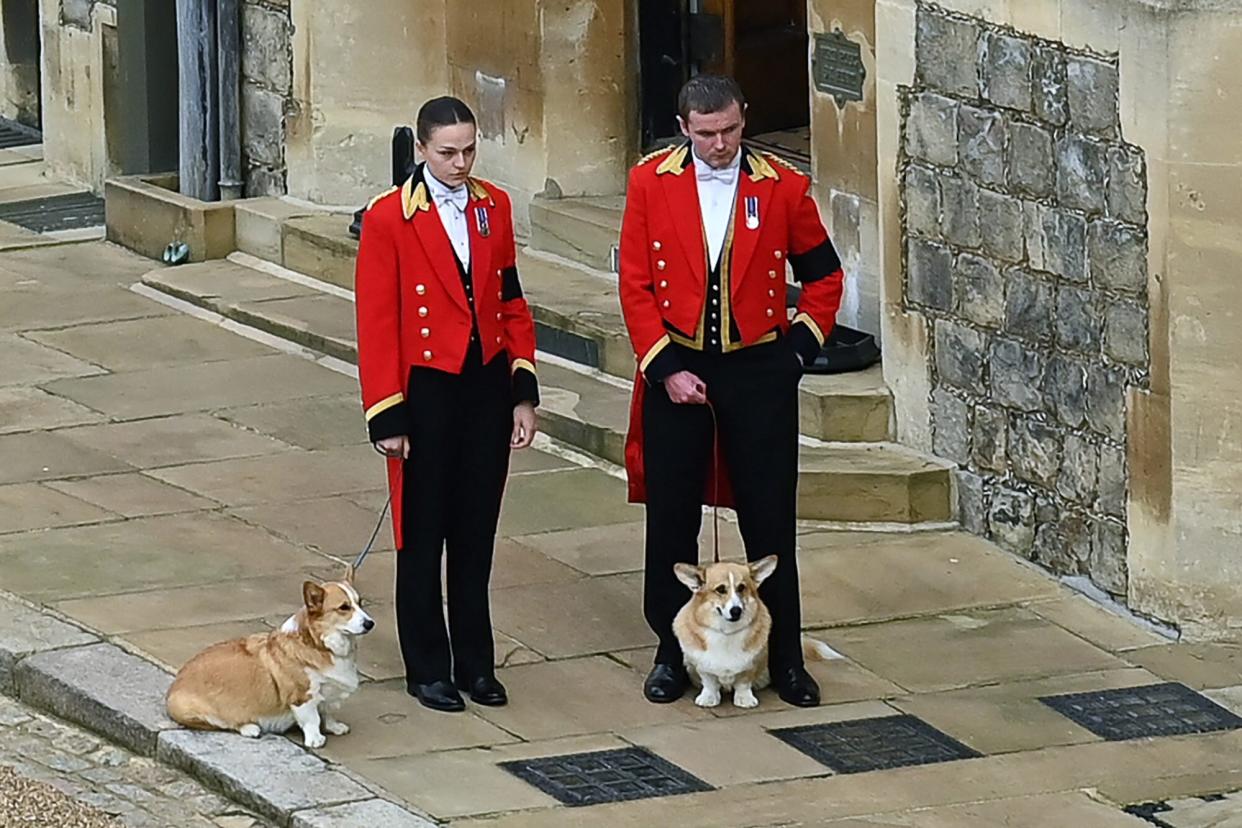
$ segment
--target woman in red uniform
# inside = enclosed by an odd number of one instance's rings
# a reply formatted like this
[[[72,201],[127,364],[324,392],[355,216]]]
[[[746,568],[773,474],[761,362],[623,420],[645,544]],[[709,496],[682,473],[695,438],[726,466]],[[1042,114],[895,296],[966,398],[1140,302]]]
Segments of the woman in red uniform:
[[[488,591],[495,536],[511,449],[529,447],[534,437],[538,390],[534,370],[534,325],[518,280],[510,198],[501,188],[469,175],[476,156],[476,121],[468,106],[454,97],[429,100],[417,113],[416,136],[423,161],[404,185],[376,198],[365,213],[356,269],[357,335],[361,392],[370,439],[387,458],[396,542],[396,612],[408,691],[427,707],[450,712],[465,708],[460,689],[478,704],[504,705],[507,691],[495,677]],[[447,547],[448,627],[442,610],[441,559]]]

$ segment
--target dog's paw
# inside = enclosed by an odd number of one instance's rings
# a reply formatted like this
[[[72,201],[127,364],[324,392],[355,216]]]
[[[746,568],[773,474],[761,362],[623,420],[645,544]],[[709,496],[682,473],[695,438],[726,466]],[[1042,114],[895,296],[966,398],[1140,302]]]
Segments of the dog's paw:
[[[350,725],[339,721],[333,720],[324,723],[324,728],[330,735],[341,736],[350,733]]]
[[[240,735],[249,738],[256,738],[260,737],[262,732],[260,727],[257,724],[251,723],[242,726],[239,730]]]
[[[704,688],[698,695],[695,700],[696,705],[702,707],[714,707],[719,705],[721,699],[718,691],[710,691]]]
[[[757,707],[759,703],[752,690],[748,689],[735,692],[733,699],[733,703],[735,707],[747,709]]]
[[[304,740],[304,745],[308,748],[319,748],[324,746],[326,742],[326,738],[322,733],[306,734]]]

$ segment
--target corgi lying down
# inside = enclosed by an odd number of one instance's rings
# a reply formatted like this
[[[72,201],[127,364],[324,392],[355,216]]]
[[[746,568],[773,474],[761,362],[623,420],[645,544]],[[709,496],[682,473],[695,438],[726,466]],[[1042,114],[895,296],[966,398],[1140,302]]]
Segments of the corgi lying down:
[[[694,701],[700,707],[715,707],[721,702],[721,690],[732,690],[734,706],[751,709],[759,704],[754,692],[769,685],[768,644],[771,622],[769,611],[759,597],[758,588],[775,570],[778,559],[774,554],[750,564],[722,563],[700,566],[678,563],[674,568],[677,578],[694,593],[674,619],[673,630],[681,646],[691,683],[702,689]],[[808,660],[829,660],[841,657],[826,644],[804,636],[802,640],[804,655]]]
[[[306,747],[319,748],[326,742],[321,728],[334,736],[348,733],[349,727],[333,717],[333,711],[358,688],[359,679],[355,661],[356,637],[373,629],[374,621],[359,607],[359,597],[352,584],[352,571],[347,571],[345,581],[320,584],[308,581],[303,584],[303,607],[278,630],[219,643],[196,655],[181,668],[167,694],[166,703],[171,718],[186,728],[235,731],[246,737],[285,732],[295,724],[300,727]]]

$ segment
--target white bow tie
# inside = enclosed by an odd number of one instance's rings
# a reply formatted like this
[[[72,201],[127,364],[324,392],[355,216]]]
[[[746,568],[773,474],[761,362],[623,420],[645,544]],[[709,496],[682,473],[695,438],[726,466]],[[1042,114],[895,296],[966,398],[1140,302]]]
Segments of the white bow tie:
[[[468,192],[464,186],[454,190],[441,191],[435,194],[435,201],[438,208],[442,209],[446,206],[451,205],[461,212],[465,211],[468,201]]]
[[[721,183],[728,184],[732,183],[737,171],[734,167],[718,168],[714,168],[704,165],[697,168],[697,179],[704,182],[717,181]]]

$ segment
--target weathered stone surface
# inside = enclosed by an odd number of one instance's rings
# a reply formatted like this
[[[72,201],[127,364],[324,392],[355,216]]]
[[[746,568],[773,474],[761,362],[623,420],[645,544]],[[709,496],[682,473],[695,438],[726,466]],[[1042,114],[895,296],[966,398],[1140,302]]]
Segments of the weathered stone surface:
[[[1144,293],[1147,285],[1146,242],[1144,235],[1135,227],[1111,220],[1098,220],[1091,223],[1089,235],[1089,251],[1091,276],[1098,286],[1136,294]]]
[[[245,83],[242,87],[242,110],[241,115],[244,155],[250,161],[279,167],[283,163],[284,123],[283,111],[284,101],[282,96],[253,84]]]
[[[232,798],[274,820],[283,821],[294,811],[370,799],[374,795],[341,773],[329,769],[325,762],[284,737],[270,736],[255,740],[228,733],[210,733],[175,730],[159,735],[157,759],[187,772]]]
[[[911,238],[908,243],[907,259],[909,284],[907,298],[912,303],[946,311],[954,308],[953,277],[953,257],[948,248],[941,245]]]
[[[1026,411],[1036,411],[1042,409],[1043,403],[1039,390],[1044,360],[1040,353],[1012,340],[997,340],[992,350],[990,365],[990,390],[994,399],[1004,405]]]
[[[1126,513],[1126,457],[1123,449],[1103,444],[1099,451],[1098,482],[1099,496],[1096,506],[1099,511],[1115,517],[1124,518]]]
[[[61,22],[66,25],[89,31],[93,28],[91,13],[96,0],[61,0]]]
[[[1124,438],[1124,416],[1125,412],[1124,393],[1125,374],[1122,370],[1100,365],[1093,365],[1087,371],[1087,419],[1092,429],[1106,436],[1119,441]]]
[[[957,162],[958,138],[958,104],[952,100],[935,94],[925,93],[915,97],[911,104],[906,127],[906,150],[909,155],[942,166],[954,166]]]
[[[1091,557],[1094,538],[1093,528],[1090,522],[1083,513],[1071,512],[1062,515],[1060,522],[1060,530],[1068,552],[1074,563],[1066,572],[1071,573],[1081,572],[1088,564]]]
[[[1070,57],[1067,61],[1068,101],[1070,116],[1075,128],[1087,132],[1110,134],[1115,131],[1118,120],[1118,72],[1116,66],[1085,57]]]
[[[14,693],[13,670],[18,660],[30,654],[93,643],[98,640],[94,635],[46,614],[0,597],[0,694],[10,694]]]
[[[934,171],[919,165],[910,165],[905,171],[905,207],[906,227],[911,233],[934,237],[939,233],[940,212],[939,177]]]
[[[1007,445],[1008,417],[1003,409],[984,405],[975,406],[973,419],[971,460],[974,467],[1002,474],[1007,470]]]
[[[958,257],[956,271],[960,283],[961,313],[969,320],[981,325],[996,327],[1003,321],[1005,306],[1004,284],[996,267],[990,260],[971,254],[963,254]]]
[[[1076,562],[1063,534],[1060,521],[1056,519],[1046,521],[1038,520],[1030,557],[1032,561],[1058,574],[1076,573]]]
[[[1037,46],[1032,57],[1032,87],[1034,112],[1040,119],[1055,126],[1065,125],[1069,118],[1068,96],[1065,59],[1063,55],[1054,49]]]
[[[160,732],[176,726],[166,715],[164,696],[173,678],[152,664],[111,644],[100,643],[29,656],[19,663],[15,671],[15,682],[21,699],[95,731],[137,753],[153,755]]]
[[[989,538],[1010,551],[1023,556],[1029,556],[1035,538],[1035,500],[1030,494],[1001,484],[992,492],[988,518]]]
[[[1111,357],[1136,366],[1146,366],[1148,361],[1148,316],[1147,309],[1138,303],[1119,300],[1108,303],[1105,310],[1104,333],[1104,351]]]
[[[1008,162],[1009,182],[1011,186],[1031,196],[1044,197],[1052,194],[1056,179],[1056,172],[1052,135],[1042,126],[1016,121],[1012,121],[1009,130],[1010,141]]]
[[[1043,269],[1075,282],[1085,282],[1087,277],[1086,221],[1080,216],[1064,210],[1048,209],[1040,211],[1042,239]]]
[[[1091,552],[1087,562],[1087,570],[1093,582],[1114,595],[1125,596],[1127,586],[1126,535],[1123,525],[1105,520],[1098,520],[1093,523],[1093,536]]]
[[[978,204],[978,187],[971,181],[961,178],[944,178],[941,182],[942,214],[941,223],[943,236],[949,243],[963,247],[978,247],[981,242],[980,220]]]
[[[243,41],[241,68],[243,78],[284,96],[291,94],[292,78],[292,51],[290,42],[292,31],[288,8],[278,10],[247,2],[241,9],[241,34]]]
[[[1086,364],[1061,355],[1053,355],[1049,362],[1045,391],[1048,396],[1051,406],[1062,423],[1072,428],[1077,428],[1085,423],[1087,407],[1086,394]]]
[[[1022,338],[1043,341],[1051,336],[1053,313],[1053,289],[1050,283],[1019,268],[1012,268],[1005,273],[1006,291],[1006,301],[1004,327],[1007,332]]]
[[[1063,459],[1056,485],[1057,493],[1062,497],[1084,508],[1090,508],[1096,497],[1099,450],[1096,444],[1079,434],[1070,434],[1065,442]]]
[[[983,335],[975,330],[953,322],[937,321],[935,325],[934,342],[936,367],[941,380],[958,388],[979,393],[983,391],[983,372],[986,341]]]
[[[1006,141],[1005,119],[998,113],[964,105],[959,109],[959,166],[982,184],[1002,184],[1005,177],[1004,149]]]
[[[1108,151],[1108,212],[1110,216],[1141,226],[1146,225],[1146,200],[1147,194],[1145,161],[1142,151],[1135,147],[1125,146],[1111,146]]]
[[[963,400],[941,388],[933,390],[930,406],[933,432],[933,449],[936,455],[960,464],[968,463],[970,456],[970,427],[969,408]]]
[[[984,535],[987,530],[987,514],[985,504],[983,479],[979,476],[963,469],[955,472],[957,484],[958,500],[958,517],[963,529],[977,535]]]
[[[1061,432],[1043,422],[1029,417],[1018,417],[1013,421],[1009,442],[1009,460],[1017,476],[1024,480],[1050,488],[1054,485],[1061,463]]]
[[[278,169],[267,166],[249,166],[245,172],[245,189],[246,197],[277,196],[286,194],[287,190],[286,171],[282,168]]]
[[[292,828],[355,828],[360,825],[369,828],[434,828],[435,824],[389,801],[378,799],[371,799],[329,807],[298,812],[293,816]]]
[[[1099,352],[1101,322],[1099,313],[1098,298],[1094,292],[1071,287],[1063,287],[1057,291],[1057,308],[1055,316],[1056,341],[1062,348],[1094,354]]]
[[[918,13],[916,36],[916,53],[918,72],[924,82],[929,86],[960,97],[975,98],[979,92],[978,68],[980,28],[975,24],[951,18],[922,6]]]
[[[1068,134],[1058,141],[1056,146],[1057,166],[1057,193],[1060,205],[1093,213],[1104,211],[1106,192],[1105,186],[1108,164],[1105,146],[1078,135]]]
[[[991,101],[1000,106],[1026,111],[1030,110],[1032,101],[1031,70],[1031,44],[1027,39],[990,33],[986,39],[985,54],[983,62],[983,84],[986,96]]]
[[[1024,249],[1022,202],[1009,196],[987,190],[979,190],[980,227],[984,251],[1000,259],[1012,262],[1022,260]]]

